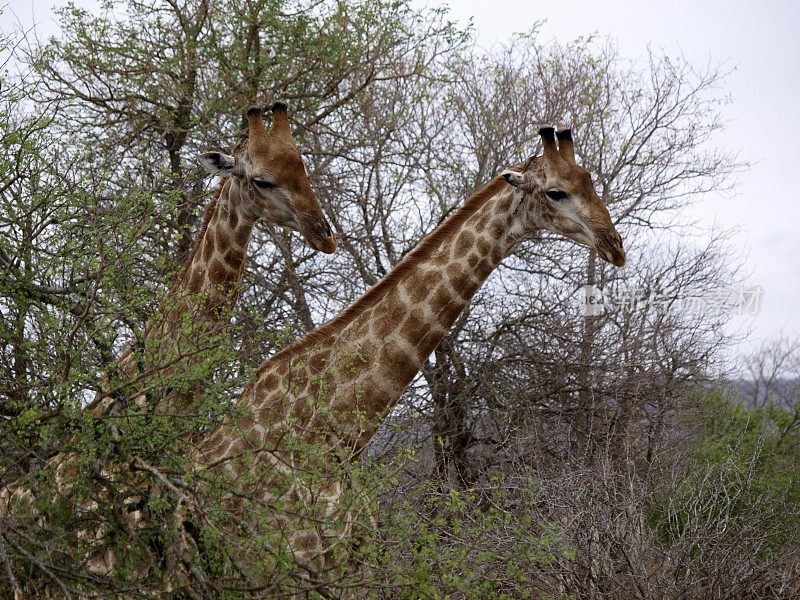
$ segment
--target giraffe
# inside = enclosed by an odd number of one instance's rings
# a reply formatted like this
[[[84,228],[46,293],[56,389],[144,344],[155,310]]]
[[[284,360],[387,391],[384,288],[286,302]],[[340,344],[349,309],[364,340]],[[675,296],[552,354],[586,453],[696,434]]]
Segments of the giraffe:
[[[128,347],[115,366],[117,374],[122,375],[122,388],[146,383],[149,378],[138,375],[170,366],[169,371],[176,372],[176,357],[183,353],[190,362],[204,344],[213,343],[212,332],[225,329],[240,291],[247,249],[254,226],[259,219],[300,231],[311,248],[327,253],[334,252],[337,244],[308,179],[308,174],[291,134],[286,104],[276,102],[272,107],[272,128],[268,131],[264,123],[264,111],[255,105],[247,111],[247,136],[238,146],[233,156],[215,150],[199,154],[198,161],[209,174],[223,176],[212,202],[207,207],[197,240],[175,283],[157,312],[147,325],[142,339]],[[113,412],[114,399],[134,397],[140,406],[146,402],[145,395],[134,392],[112,394],[106,381],[106,394],[100,394],[90,406],[95,417],[101,417]],[[185,415],[195,409],[196,394],[190,391],[180,394],[172,393],[159,409]],[[202,375],[191,383],[194,390],[203,383]]]
[[[215,149],[198,155],[199,164],[211,175],[220,175],[222,179],[205,211],[199,233],[189,256],[169,292],[145,327],[142,337],[128,345],[113,367],[114,375],[101,380],[101,389],[87,408],[94,420],[116,415],[133,404],[138,411],[151,403],[150,410],[171,414],[189,414],[197,409],[198,391],[210,373],[206,371],[192,380],[189,389],[179,393],[170,388],[151,399],[145,391],[154,373],[168,374],[178,372],[218,339],[213,336],[227,329],[231,313],[239,295],[249,242],[256,223],[260,220],[288,227],[301,233],[310,247],[331,254],[336,248],[335,238],[309,181],[308,173],[292,136],[286,104],[276,103],[271,107],[272,127],[267,129],[262,108],[253,106],[246,113],[247,133],[231,156]],[[59,495],[68,496],[78,466],[72,453],[68,451],[52,457],[44,468],[55,472]],[[24,506],[33,499],[26,485],[13,483],[0,490],[0,513]],[[90,570],[96,573],[107,572],[114,559],[107,553],[90,561]],[[100,465],[102,476],[108,478],[131,477],[127,470],[108,472]],[[120,437],[120,426],[115,425],[116,435]]]
[[[284,506],[285,514],[272,515],[272,530],[287,531],[285,543],[300,563],[313,566],[316,573],[333,563],[326,556],[352,532],[353,519],[346,517],[334,526],[324,517],[333,513],[347,486],[341,479],[344,464],[358,457],[380,424],[480,286],[515,245],[538,230],[548,230],[596,251],[601,258],[619,268],[626,262],[622,241],[586,169],[576,164],[571,131],[545,127],[539,130],[544,152],[515,169],[506,170],[468,200],[432,232],[385,277],[332,320],[281,351],[260,366],[241,394],[234,416],[206,437],[195,452],[196,472],[214,482],[237,480],[240,491],[253,498],[253,506]],[[291,507],[303,500],[321,508],[316,517],[297,527]],[[242,511],[240,495],[231,504],[231,512]],[[324,449],[320,454],[313,451],[314,444]]]

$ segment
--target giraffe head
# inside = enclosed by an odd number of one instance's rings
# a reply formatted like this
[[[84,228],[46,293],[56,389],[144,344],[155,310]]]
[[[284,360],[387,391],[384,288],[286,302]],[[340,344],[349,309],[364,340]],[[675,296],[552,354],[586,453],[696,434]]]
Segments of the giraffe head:
[[[595,250],[601,258],[618,267],[624,266],[626,258],[621,239],[614,226],[606,206],[597,194],[590,175],[587,170],[576,164],[571,132],[568,128],[557,133],[551,126],[539,130],[543,145],[543,156],[530,158],[521,171],[507,170],[502,173],[504,179],[519,190],[520,198],[519,208],[524,210],[524,229],[531,230],[542,228],[552,231]]]
[[[311,247],[326,253],[333,253],[337,245],[333,234],[310,184],[307,171],[293,138],[290,128],[286,105],[276,102],[272,108],[272,125],[270,130],[265,127],[263,109],[253,106],[247,111],[248,133],[246,141],[238,147],[235,157],[216,151],[200,154],[198,160],[209,173],[232,177],[237,184],[242,198],[251,205],[258,216],[269,222],[286,226],[300,232]]]

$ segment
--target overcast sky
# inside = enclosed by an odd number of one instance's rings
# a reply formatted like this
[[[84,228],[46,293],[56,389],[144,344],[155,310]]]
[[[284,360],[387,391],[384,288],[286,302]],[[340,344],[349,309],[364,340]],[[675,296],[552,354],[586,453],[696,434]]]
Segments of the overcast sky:
[[[760,313],[754,318],[736,317],[733,325],[753,329],[745,350],[758,342],[781,335],[800,336],[800,319],[797,306],[800,295],[800,236],[796,231],[800,208],[800,186],[793,178],[800,173],[794,152],[800,132],[800,40],[797,29],[800,18],[800,2],[769,0],[756,2],[740,0],[658,0],[551,0],[545,3],[528,0],[494,0],[482,2],[454,0],[448,3],[453,18],[465,25],[472,16],[481,46],[488,46],[508,39],[514,32],[527,31],[537,21],[546,21],[541,29],[541,39],[571,40],[580,35],[597,34],[614,39],[624,57],[635,59],[646,54],[647,47],[682,54],[695,66],[724,62],[733,70],[720,93],[731,95],[732,103],[727,109],[728,129],[715,139],[719,147],[740,152],[740,158],[753,166],[739,176],[733,197],[710,194],[693,208],[691,218],[706,226],[740,227],[733,239],[735,250],[746,256],[747,284],[764,287]],[[0,19],[3,31],[12,28],[17,19],[26,26],[37,21],[40,34],[48,35],[56,30],[50,14],[51,6],[64,3],[51,0],[0,0],[7,7]],[[439,3],[415,1],[416,6],[434,5]],[[95,2],[77,1],[83,5]]]

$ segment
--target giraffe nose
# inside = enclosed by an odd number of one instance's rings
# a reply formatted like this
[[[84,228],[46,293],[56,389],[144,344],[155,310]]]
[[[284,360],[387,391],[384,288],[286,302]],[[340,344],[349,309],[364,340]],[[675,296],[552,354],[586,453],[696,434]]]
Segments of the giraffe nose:
[[[330,237],[322,238],[309,242],[311,246],[315,249],[328,254],[335,252],[337,245],[334,236],[328,236]]]
[[[626,261],[626,254],[622,244],[622,240],[617,232],[613,231],[602,235],[597,238],[596,249],[598,253],[603,259],[617,267],[623,267]]]
[[[323,215],[320,222],[315,223],[311,229],[311,235],[308,236],[308,243],[315,249],[327,253],[332,253],[336,250],[337,244],[330,225]]]
[[[626,255],[624,250],[621,246],[618,251],[613,253],[609,262],[617,267],[624,267],[626,260]]]

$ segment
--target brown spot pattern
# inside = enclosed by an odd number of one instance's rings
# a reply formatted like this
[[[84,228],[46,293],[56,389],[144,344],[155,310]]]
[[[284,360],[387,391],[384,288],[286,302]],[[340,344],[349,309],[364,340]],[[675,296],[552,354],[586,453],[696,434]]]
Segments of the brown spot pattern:
[[[470,289],[472,281],[471,275],[464,270],[459,264],[454,264],[448,270],[448,279],[452,288],[458,292],[465,301],[470,298]]]
[[[243,247],[247,244],[250,234],[250,228],[243,227],[234,232],[234,239],[236,243],[239,247]]]
[[[493,264],[488,258],[484,258],[478,265],[475,270],[476,276],[482,281],[487,278],[493,269]]]
[[[507,228],[507,224],[498,219],[493,222],[490,227],[490,235],[494,238],[500,240]]]
[[[224,249],[230,246],[230,235],[221,228],[217,230],[216,238],[216,242],[220,249]]]
[[[196,266],[192,272],[189,288],[190,292],[194,293],[198,293],[202,288],[205,278],[205,270],[200,266]]]
[[[225,263],[218,259],[214,259],[211,264],[209,270],[209,278],[213,284],[217,284],[224,283],[231,279],[234,274]]]
[[[444,335],[430,328],[417,343],[417,355],[421,365],[433,351]]]
[[[457,258],[466,254],[470,249],[474,243],[475,237],[472,233],[468,231],[463,231],[458,237],[456,241],[455,248],[455,257]]]
[[[384,376],[398,387],[407,385],[416,373],[419,367],[416,357],[408,354],[402,349],[391,343],[387,343],[382,348],[379,355],[378,363],[383,376]]]
[[[259,396],[263,396],[276,389],[277,389],[279,380],[277,376],[271,373],[260,379],[256,387],[256,394]]]
[[[409,313],[399,332],[402,337],[406,339],[411,339],[415,338],[419,331],[426,325],[423,313],[421,309],[415,309]]]
[[[405,283],[404,287],[412,303],[418,303],[426,299],[434,288],[441,282],[442,276],[441,270],[429,269],[421,273],[415,277],[410,277]]]
[[[396,289],[389,293],[379,307],[376,307],[375,316],[372,324],[375,335],[380,339],[384,338],[399,325],[406,311],[406,306],[400,297],[400,292]]]
[[[244,260],[244,252],[238,249],[232,247],[226,252],[225,259],[230,265],[238,267]]]

